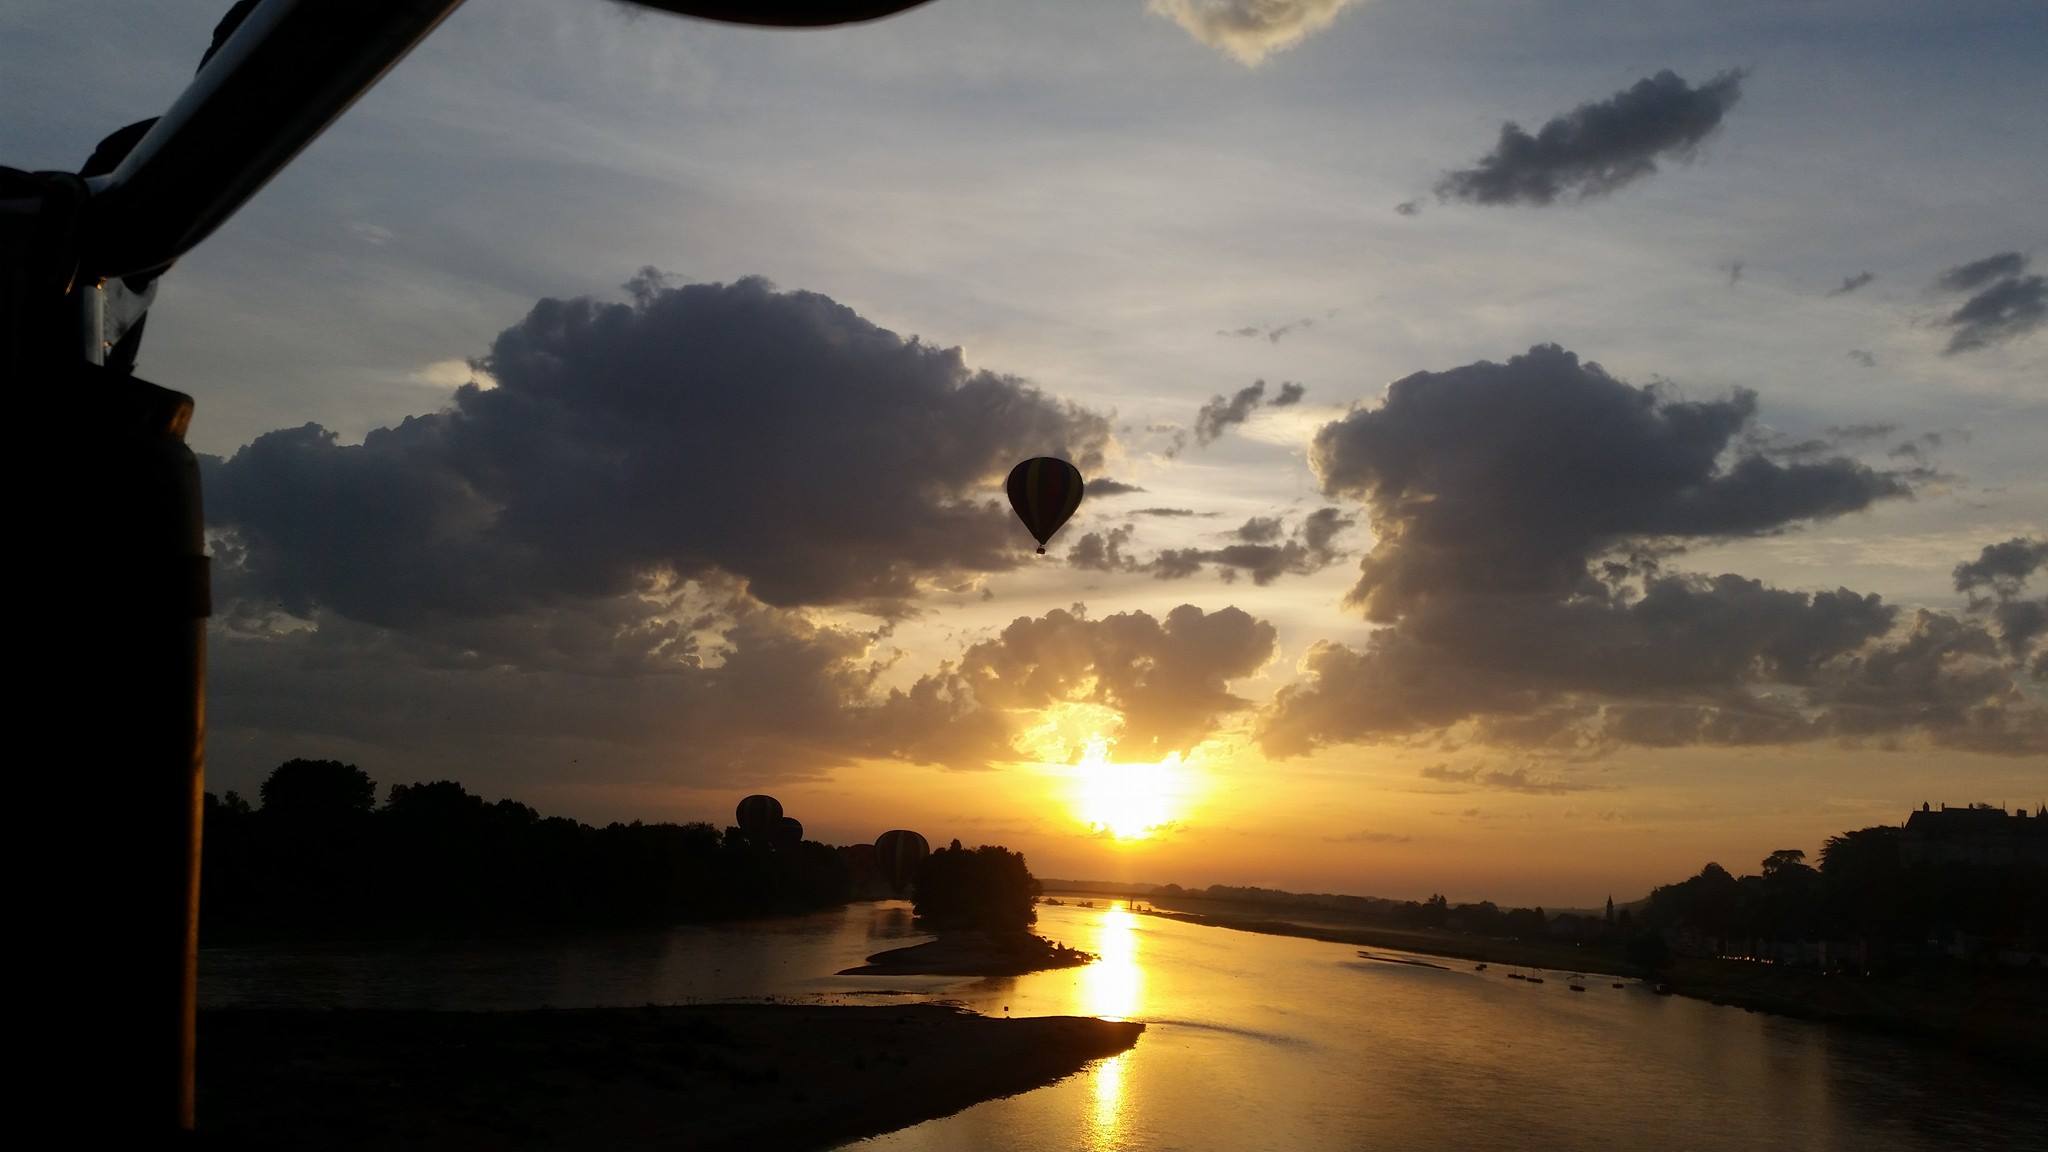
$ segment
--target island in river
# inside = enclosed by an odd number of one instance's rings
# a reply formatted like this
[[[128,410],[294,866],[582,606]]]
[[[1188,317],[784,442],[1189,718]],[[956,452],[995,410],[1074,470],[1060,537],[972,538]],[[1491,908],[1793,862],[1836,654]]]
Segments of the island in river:
[[[1144,1025],[1082,1017],[992,1018],[942,1005],[843,1006],[726,1004],[697,1006],[491,1012],[223,1009],[201,1013],[198,1081],[200,1126],[210,1143],[230,1147],[310,1149],[826,1148],[953,1113],[973,1104],[1041,1087],[1134,1046]]]
[[[932,941],[870,955],[865,964],[840,971],[838,975],[942,975],[1015,976],[1039,971],[1084,965],[1096,959],[1092,954],[1028,933],[995,933],[965,931],[943,933]]]

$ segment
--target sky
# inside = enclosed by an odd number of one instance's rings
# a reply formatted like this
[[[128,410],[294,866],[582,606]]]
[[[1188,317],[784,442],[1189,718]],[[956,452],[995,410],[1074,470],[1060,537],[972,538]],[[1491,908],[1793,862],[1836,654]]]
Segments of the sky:
[[[1722,862],[1735,869],[1930,802],[2036,804],[2048,797],[2048,453],[2048,9],[2036,3],[1306,0],[944,0],[863,28],[800,32],[727,28],[592,0],[471,0],[160,285],[137,371],[196,397],[214,575],[208,787],[246,792],[290,756],[349,759],[384,785],[444,777],[582,820],[727,819],[739,795],[770,790],[820,840],[854,843],[894,826],[1023,849],[1040,875],[1589,906]],[[20,168],[76,168],[104,133],[163,109],[187,81],[224,3],[25,4],[5,16],[0,160]],[[1080,465],[1089,495],[1043,558],[999,501],[1010,465],[1046,453]]]

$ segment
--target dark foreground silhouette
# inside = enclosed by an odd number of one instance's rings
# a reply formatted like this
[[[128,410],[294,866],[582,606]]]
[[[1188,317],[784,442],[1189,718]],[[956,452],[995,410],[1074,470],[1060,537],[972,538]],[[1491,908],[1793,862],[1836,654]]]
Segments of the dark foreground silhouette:
[[[745,1004],[493,1013],[225,1010],[202,1013],[198,1121],[211,1146],[309,1149],[700,1149],[825,1148],[953,1113],[970,1105],[1046,1085],[1135,1045],[1144,1025],[1073,1017],[995,1019],[939,1005],[863,1007]]]

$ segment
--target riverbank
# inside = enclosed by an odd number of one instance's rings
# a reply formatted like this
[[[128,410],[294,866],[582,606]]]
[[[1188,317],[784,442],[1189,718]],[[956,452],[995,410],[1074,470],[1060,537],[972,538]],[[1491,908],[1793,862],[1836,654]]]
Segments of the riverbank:
[[[841,1006],[735,1005],[488,1012],[210,1010],[199,1017],[199,1120],[208,1145],[235,1148],[353,1149],[826,1148],[947,1115],[975,1104],[1047,1085],[1135,1045],[1144,1025],[1076,1017],[997,1019],[939,1005]]]
[[[2048,977],[2035,973],[1961,970],[1882,977],[1831,976],[1812,971],[1759,964],[1686,957],[1677,959],[1662,977],[1672,991],[1714,1003],[1948,1044],[1984,1055],[2048,1060]]]
[[[1639,978],[1645,974],[1622,958],[1560,941],[1478,937],[1425,929],[1408,929],[1279,920],[1264,914],[1226,910],[1193,912],[1155,907],[1138,912],[1210,926],[1274,935],[1291,936],[1362,947],[1390,949],[1487,963]]]
[[[978,932],[947,932],[933,941],[870,955],[864,965],[842,970],[838,975],[925,975],[1012,976],[1060,968],[1082,966],[1095,960],[1094,955],[1027,933],[996,935]]]
[[[1772,965],[1680,956],[1666,969],[1652,975],[1618,957],[1560,942],[1473,937],[1435,931],[1300,923],[1231,912],[1200,913],[1154,908],[1146,914],[1217,927],[1520,967],[1655,980],[1672,993],[1734,1007],[1947,1044],[1985,1055],[2048,1058],[2048,978],[2035,974],[1959,970],[1888,977],[1827,976],[1817,972]]]

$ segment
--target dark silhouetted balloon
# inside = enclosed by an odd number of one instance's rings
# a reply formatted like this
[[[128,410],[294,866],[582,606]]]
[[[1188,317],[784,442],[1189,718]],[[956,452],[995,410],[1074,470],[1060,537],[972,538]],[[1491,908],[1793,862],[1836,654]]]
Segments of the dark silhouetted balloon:
[[[803,825],[793,817],[783,816],[771,830],[771,838],[778,848],[794,848],[803,841]]]
[[[740,801],[736,809],[736,822],[741,829],[751,835],[764,835],[772,833],[777,824],[783,817],[783,808],[779,801],[771,796],[757,794],[748,796]]]
[[[1040,545],[1036,552],[1043,554],[1048,541],[1078,508],[1083,492],[1083,479],[1078,469],[1067,461],[1050,457],[1036,457],[1019,463],[1009,474],[1006,487],[1013,509]]]
[[[881,873],[895,891],[904,892],[909,888],[916,875],[918,867],[929,854],[929,844],[923,836],[913,831],[899,829],[885,832],[875,842],[877,861]]]

